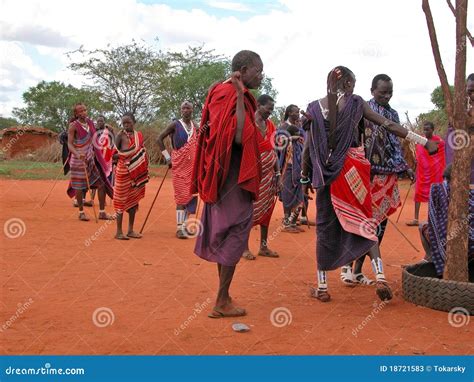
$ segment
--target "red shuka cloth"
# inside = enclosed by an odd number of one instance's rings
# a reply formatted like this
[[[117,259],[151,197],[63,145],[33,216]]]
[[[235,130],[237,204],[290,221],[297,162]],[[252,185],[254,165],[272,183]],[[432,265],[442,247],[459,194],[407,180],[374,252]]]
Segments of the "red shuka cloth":
[[[361,147],[349,149],[342,169],[337,178],[331,183],[330,188],[332,204],[337,217],[343,229],[347,232],[361,236],[377,242],[376,229],[380,222],[373,218],[373,209],[370,180],[370,162],[365,158],[364,149]]]
[[[237,123],[236,111],[237,93],[232,83],[219,83],[210,89],[203,110],[193,170],[191,190],[193,194],[198,192],[202,200],[207,203],[215,203],[218,198],[218,192],[222,187],[229,171],[229,167]],[[242,156],[237,184],[243,189],[251,193],[253,200],[257,199],[261,177],[261,167],[259,159],[259,151],[257,134],[260,134],[255,123],[256,101],[252,94],[246,89],[244,93],[245,115],[245,122],[242,135]]]
[[[443,174],[445,167],[445,145],[443,140],[439,136],[433,135],[431,139],[439,142],[437,154],[430,155],[427,149],[421,145],[416,145],[416,158],[417,162],[415,192],[414,200],[417,202],[428,202],[431,185],[434,183],[441,183],[443,180]]]

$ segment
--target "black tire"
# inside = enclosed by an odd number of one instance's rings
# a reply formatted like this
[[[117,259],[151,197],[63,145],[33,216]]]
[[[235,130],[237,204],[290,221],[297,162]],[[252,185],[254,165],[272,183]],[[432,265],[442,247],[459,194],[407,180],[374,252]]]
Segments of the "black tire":
[[[459,282],[448,280],[444,280],[437,277],[433,263],[421,263],[408,266],[403,270],[402,277],[402,281],[403,295],[404,299],[412,303],[438,310],[448,312],[455,308],[464,308],[470,315],[474,315],[474,283],[470,282]]]

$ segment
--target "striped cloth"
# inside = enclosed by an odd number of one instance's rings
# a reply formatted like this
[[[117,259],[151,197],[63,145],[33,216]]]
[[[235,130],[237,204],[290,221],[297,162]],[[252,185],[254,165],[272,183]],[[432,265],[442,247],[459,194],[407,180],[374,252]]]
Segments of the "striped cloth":
[[[260,161],[262,168],[262,179],[260,185],[258,198],[254,203],[254,208],[253,225],[262,225],[267,227],[269,226],[276,200],[276,190],[275,173],[274,168],[277,158],[275,151],[271,150],[272,151],[265,151],[260,154]]]
[[[375,174],[371,182],[371,188],[373,208],[373,216],[377,221],[381,222],[394,213],[401,204],[397,178],[398,174],[382,175]]]
[[[365,155],[363,147],[350,148],[347,153],[346,159],[342,169],[339,175],[331,185],[331,198],[334,210],[343,229],[347,232],[361,236],[373,241],[377,241],[375,234],[376,228],[380,222],[373,218],[372,211],[372,199],[370,189],[370,164]]]
[[[197,140],[197,135],[194,130],[193,133],[186,143],[181,148],[173,150],[171,154],[172,172],[173,176],[174,198],[176,205],[186,205],[193,199],[193,195],[191,191],[193,166],[195,156]]]
[[[137,154],[140,150],[144,148],[143,143],[143,137],[141,132],[134,132],[134,136],[128,136],[130,150],[126,152],[120,152],[117,147],[118,156],[119,156],[115,174],[114,196],[113,201],[114,208],[117,213],[122,213],[138,205],[139,201],[145,196],[145,186],[136,187],[129,170],[130,160],[133,156]]]
[[[448,183],[445,179],[442,183],[433,184],[431,187],[428,212],[428,233],[430,244],[430,251],[437,274],[442,276],[446,261],[446,248],[448,237],[448,211],[450,195],[450,188]],[[462,220],[462,224],[469,224],[468,252],[468,256],[474,257],[474,190],[470,190],[469,199],[469,213],[466,220]],[[457,237],[456,229],[449,233],[452,239]]]
[[[87,169],[89,183],[91,188],[97,188],[101,183],[101,177],[98,169],[94,161],[94,153],[92,139],[94,132],[89,125],[89,130],[86,130],[77,120],[74,124],[78,133],[74,139],[73,143],[78,153],[85,156],[85,162],[77,157],[75,154],[71,153],[69,162],[71,178],[70,181],[70,188],[73,190],[86,190],[88,187],[87,183],[86,170]],[[69,193],[71,197],[75,195],[75,192]]]

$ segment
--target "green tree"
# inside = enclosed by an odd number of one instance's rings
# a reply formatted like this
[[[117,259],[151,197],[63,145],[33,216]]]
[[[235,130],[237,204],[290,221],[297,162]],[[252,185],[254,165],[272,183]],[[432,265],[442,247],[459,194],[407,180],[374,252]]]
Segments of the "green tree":
[[[437,86],[431,94],[431,101],[435,107],[434,109],[426,113],[422,113],[416,118],[417,124],[417,129],[420,129],[424,121],[428,121],[432,122],[435,126],[436,132],[437,135],[444,136],[447,130],[448,124],[449,123],[448,116],[446,110],[446,105],[443,93],[441,86]],[[454,93],[454,87],[450,85],[450,90],[453,95]]]
[[[13,114],[22,124],[29,125],[37,125],[57,131],[67,128],[68,122],[72,115],[72,109],[75,104],[81,102],[87,106],[91,116],[95,116],[102,113],[107,114],[111,109],[111,105],[102,101],[99,93],[86,89],[80,89],[76,88],[71,85],[65,85],[64,83],[55,81],[51,82],[42,81],[37,85],[28,89],[23,95],[23,100],[26,106],[22,108],[13,108]]]
[[[126,112],[131,112],[142,122],[147,122],[153,119],[156,113],[156,96],[159,92],[168,70],[168,63],[163,54],[134,41],[132,43],[114,48],[98,49],[91,51],[81,48],[77,51],[69,53],[70,59],[73,53],[82,53],[84,60],[70,64],[69,68],[84,75],[93,81],[89,88],[102,94],[104,100],[113,105],[115,113],[119,116]]]
[[[231,71],[231,62],[229,58],[217,54],[212,50],[205,49],[204,45],[189,47],[185,52],[167,52],[155,51],[152,47],[134,42],[114,48],[100,49],[89,51],[82,48],[68,55],[72,60],[73,54],[80,53],[82,57],[81,61],[71,63],[69,68],[88,77],[92,82],[89,89],[99,92],[106,101],[113,105],[115,111],[118,117],[125,112],[133,112],[139,121],[146,124],[155,120],[168,120],[179,115],[180,106],[184,99],[194,103],[195,118],[199,118],[208,91],[211,85],[228,77]],[[258,95],[264,92],[276,97],[277,91],[273,88],[271,78],[265,78],[261,89],[253,94]]]
[[[215,82],[224,80],[230,73],[230,61],[226,58],[222,56],[214,54],[214,50],[205,50],[203,45],[195,47],[189,47],[184,53],[174,52],[170,52],[166,55],[169,66],[169,73],[160,90],[156,95],[155,101],[159,108],[157,112],[158,119],[169,119],[177,115],[180,109],[180,105],[184,100],[188,100],[194,104],[194,109],[195,117],[199,118],[209,87]]]
[[[231,72],[231,59],[220,55],[215,54],[214,50],[206,50],[203,44],[196,47],[189,47],[184,53],[170,52],[166,54],[170,69],[169,75],[160,91],[157,95],[156,102],[159,106],[158,115],[159,119],[169,119],[175,116],[179,113],[181,103],[185,100],[191,101],[194,105],[194,110],[195,118],[199,119],[209,89],[214,83],[224,80],[230,76]],[[277,92],[273,87],[271,77],[265,77],[260,88],[252,91],[253,95],[257,97],[262,94],[268,94],[276,99]]]
[[[439,86],[435,88],[431,94],[431,102],[435,105],[436,109],[443,110],[445,110],[446,105],[443,92],[441,86]],[[451,94],[454,98],[454,86],[449,86]]]
[[[3,129],[19,125],[19,123],[16,119],[12,118],[8,118],[0,117],[0,129]]]

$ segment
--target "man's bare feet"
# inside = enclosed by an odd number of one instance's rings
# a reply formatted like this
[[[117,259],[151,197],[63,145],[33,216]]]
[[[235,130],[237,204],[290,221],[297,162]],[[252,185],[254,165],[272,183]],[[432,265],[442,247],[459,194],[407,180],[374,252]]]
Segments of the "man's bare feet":
[[[127,237],[131,238],[138,239],[142,238],[142,235],[139,233],[137,233],[133,231],[127,233]]]
[[[124,233],[118,233],[115,235],[115,239],[120,240],[128,240],[130,239],[126,236],[122,234]]]

